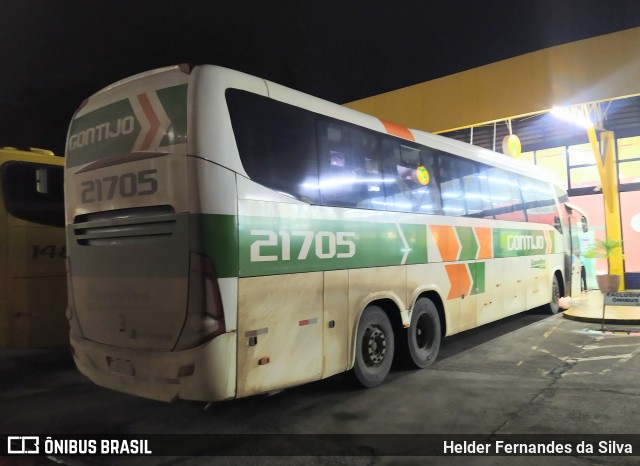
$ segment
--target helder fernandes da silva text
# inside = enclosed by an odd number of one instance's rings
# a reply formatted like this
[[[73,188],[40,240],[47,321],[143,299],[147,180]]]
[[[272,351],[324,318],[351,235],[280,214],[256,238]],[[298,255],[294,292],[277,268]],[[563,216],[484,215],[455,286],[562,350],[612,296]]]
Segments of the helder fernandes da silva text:
[[[562,443],[554,441],[543,443],[512,443],[501,440],[497,440],[487,443],[472,441],[465,441],[461,442],[451,441],[444,441],[444,454],[552,454],[570,454],[574,453],[583,454],[633,454],[633,449],[631,444],[618,442],[614,440],[604,440],[596,442],[581,441],[575,444],[569,443]]]

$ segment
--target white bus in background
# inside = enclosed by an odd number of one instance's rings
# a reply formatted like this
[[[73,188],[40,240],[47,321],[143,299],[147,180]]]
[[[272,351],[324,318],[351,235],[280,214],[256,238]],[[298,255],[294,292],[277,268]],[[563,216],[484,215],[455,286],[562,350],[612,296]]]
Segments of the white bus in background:
[[[580,284],[580,266],[572,257],[572,233],[586,219],[566,202],[566,192],[549,182],[537,168],[470,145],[399,126],[233,70],[207,65],[158,69],[120,81],[89,98],[74,115],[68,134],[66,154],[66,216],[69,259],[69,307],[70,339],[77,368],[97,384],[113,389],[159,400],[219,400],[255,395],[328,377],[351,369],[362,386],[376,386],[385,379],[393,358],[401,358],[417,367],[427,367],[435,361],[442,338],[543,304],[558,312],[558,299]]]

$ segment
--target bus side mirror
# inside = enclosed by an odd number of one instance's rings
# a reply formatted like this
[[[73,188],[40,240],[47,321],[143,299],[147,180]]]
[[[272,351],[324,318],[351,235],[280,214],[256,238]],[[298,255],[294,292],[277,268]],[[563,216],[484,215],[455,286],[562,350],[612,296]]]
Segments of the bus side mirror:
[[[36,189],[38,193],[46,194],[49,192],[48,187],[48,168],[37,168],[36,173]]]
[[[554,218],[554,228],[560,232],[562,232],[562,227],[560,219],[560,217],[556,216]]]
[[[589,231],[588,222],[586,218],[585,216],[581,217],[581,221],[582,229],[583,233],[587,233]]]

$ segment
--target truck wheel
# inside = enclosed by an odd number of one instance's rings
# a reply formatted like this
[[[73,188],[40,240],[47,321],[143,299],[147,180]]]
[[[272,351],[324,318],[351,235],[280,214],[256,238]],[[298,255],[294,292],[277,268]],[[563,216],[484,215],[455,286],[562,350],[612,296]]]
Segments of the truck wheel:
[[[383,309],[375,305],[370,305],[364,311],[360,319],[357,332],[355,361],[353,372],[358,382],[365,387],[373,387],[382,383],[390,370],[394,354],[394,334],[390,321]]]
[[[407,344],[411,363],[418,368],[425,368],[431,365],[436,359],[439,349],[441,338],[440,318],[435,304],[429,299],[424,297],[418,299],[415,305],[412,313],[410,326],[407,333]]]

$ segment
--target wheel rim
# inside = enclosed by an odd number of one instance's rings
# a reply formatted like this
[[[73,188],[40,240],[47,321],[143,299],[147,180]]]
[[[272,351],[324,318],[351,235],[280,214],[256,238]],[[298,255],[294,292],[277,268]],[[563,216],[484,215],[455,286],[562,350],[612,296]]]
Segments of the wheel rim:
[[[366,365],[370,367],[377,366],[381,364],[384,361],[387,350],[387,339],[382,329],[377,326],[369,326],[365,331],[363,338],[363,358]]]
[[[419,318],[416,324],[415,332],[416,346],[422,350],[426,350],[430,348],[433,343],[434,338],[433,327],[431,324],[430,320],[426,314],[422,314]]]

